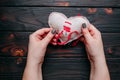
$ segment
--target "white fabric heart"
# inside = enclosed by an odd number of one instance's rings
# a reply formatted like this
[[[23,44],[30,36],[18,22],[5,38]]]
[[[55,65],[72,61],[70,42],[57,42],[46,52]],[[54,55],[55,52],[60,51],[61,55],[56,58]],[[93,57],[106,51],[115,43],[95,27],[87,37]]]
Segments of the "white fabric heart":
[[[58,12],[52,12],[49,16],[48,22],[49,26],[55,29],[56,29],[58,36],[59,34],[58,39],[61,41],[57,44],[62,45],[64,45],[74,40],[79,38],[82,34],[81,33],[81,28],[83,23],[87,24],[86,25],[86,27],[90,24],[86,17],[82,16],[76,16],[68,18],[63,14]]]

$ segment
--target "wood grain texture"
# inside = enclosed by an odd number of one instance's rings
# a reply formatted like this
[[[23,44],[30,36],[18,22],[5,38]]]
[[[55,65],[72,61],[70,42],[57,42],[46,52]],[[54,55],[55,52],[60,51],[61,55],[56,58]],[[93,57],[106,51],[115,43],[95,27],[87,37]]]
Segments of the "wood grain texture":
[[[45,27],[49,27],[48,24],[48,17],[51,12],[55,11],[64,13],[64,14],[68,16],[66,17],[75,16],[79,14],[83,16],[86,16],[92,24],[94,24],[101,32],[118,33],[120,32],[120,21],[119,23],[120,19],[120,9],[117,8],[109,9],[113,11],[111,13],[107,13],[105,8],[96,8],[97,11],[95,12],[91,12],[91,8],[66,8],[62,7],[64,8],[52,7],[16,7],[18,8],[14,7],[3,7],[1,8],[0,9],[0,31],[30,31],[34,31],[41,28]],[[94,9],[93,7],[92,9]]]
[[[7,5],[12,6],[26,6],[24,5],[31,6],[95,6],[93,7],[98,6],[112,6],[116,7],[120,6],[120,1],[118,0],[1,0],[0,2],[0,6],[4,5],[5,6],[9,6]]]
[[[0,34],[0,55],[3,56],[26,56],[27,52],[28,52],[27,49],[28,42],[29,36],[32,32],[0,32],[1,36]],[[72,46],[73,41],[72,43],[69,44],[65,46],[54,46],[50,45],[49,44],[47,53],[49,54],[45,55],[49,58],[69,57],[72,58],[84,58],[86,57],[86,53],[84,48],[84,44],[83,46],[82,42],[79,42],[79,44],[75,46]],[[102,33],[103,41],[105,49],[106,57],[109,58],[119,58],[120,56],[120,33]]]
[[[81,58],[83,59],[79,58],[45,58],[45,61],[43,65],[43,76],[44,80],[73,80],[73,79],[76,80],[89,80],[90,67],[89,62],[87,59],[88,58]],[[0,76],[1,80],[21,80],[21,79],[23,72],[26,60],[26,58],[25,57],[21,58],[24,60],[21,63],[17,64],[17,60],[16,62],[17,57],[0,57]],[[120,69],[119,71],[120,65],[120,59],[116,58],[113,59],[109,58],[105,60],[107,60],[107,65],[108,65],[111,76],[111,80],[119,80],[120,76],[119,77],[120,73]],[[10,67],[7,67],[8,66]]]
[[[102,33],[102,34],[104,45],[105,54],[111,77],[111,80],[119,80],[120,78],[120,25],[120,9],[118,8],[90,8],[70,7],[39,7],[42,5],[49,6],[83,6],[88,6],[86,5],[93,6],[100,6],[102,3],[102,6],[110,6],[110,5],[115,6],[113,5],[118,6],[120,1],[116,0],[108,1],[112,3],[108,3],[107,4],[108,0],[104,1],[104,5],[102,1],[95,0],[97,1],[91,1],[95,3],[90,3],[86,2],[88,0],[84,0],[86,3],[82,2],[79,4],[80,0],[66,0],[66,2],[62,0],[53,0],[55,1],[49,0],[18,0],[1,0],[0,2],[0,6],[3,5],[7,5],[16,6],[14,5],[23,6],[30,6],[28,7],[0,7],[0,80],[21,80],[21,79],[26,62],[27,51],[28,43],[28,38],[30,34],[36,30],[44,27],[48,27],[48,22],[47,24],[48,17],[51,12],[56,11],[61,12],[67,15],[68,17],[73,16],[80,14],[87,17],[93,25],[94,24]],[[89,78],[90,67],[89,62],[87,59],[87,57],[83,43],[79,42],[79,43],[76,47],[71,46],[72,43],[69,44],[63,47],[59,46],[55,46],[49,45],[46,52],[45,61],[43,65],[43,74],[44,80],[88,80]],[[38,7],[34,7],[36,6],[40,6]]]
[[[46,61],[46,64],[44,64],[45,66],[43,70],[44,72],[42,73],[45,73],[44,78],[46,80],[50,79],[54,80],[58,79],[57,80],[63,79],[64,80],[74,80],[72,79],[77,80],[89,80],[89,74],[90,70],[89,70],[90,68],[89,63],[87,59],[73,58],[72,59],[66,58],[61,58],[63,59],[59,59],[59,61],[63,61],[61,62],[54,63],[57,61],[58,61],[57,59],[53,59],[53,64],[50,64],[50,58],[48,61],[47,59],[48,63]],[[119,76],[120,74],[119,70],[120,66],[119,63],[119,59],[107,59],[107,62],[111,76],[111,80],[118,80],[120,79]],[[57,69],[55,71],[51,70],[53,69]],[[49,67],[53,65],[54,67]],[[117,66],[117,69],[114,68]],[[57,68],[54,68],[55,66]]]

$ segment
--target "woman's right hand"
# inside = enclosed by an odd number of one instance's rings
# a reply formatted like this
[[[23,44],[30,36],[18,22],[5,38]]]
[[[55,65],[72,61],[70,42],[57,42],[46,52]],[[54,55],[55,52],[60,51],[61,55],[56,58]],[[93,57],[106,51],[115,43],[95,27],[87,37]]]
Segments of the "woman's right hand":
[[[93,25],[91,25],[88,27],[86,27],[86,24],[83,24],[82,27],[82,31],[83,37],[81,37],[81,41],[84,42],[85,46],[89,61],[90,61],[91,67],[90,80],[110,80],[109,72],[107,66],[104,53],[103,44],[100,31],[96,29]]]
[[[88,59],[91,61],[95,61],[100,58],[106,58],[104,56],[104,52],[102,39],[100,31],[97,29],[91,24],[89,25],[91,26],[86,27],[86,24],[83,24],[82,27],[82,33],[83,35],[80,40],[83,42],[84,42],[86,48],[87,56],[88,54]]]
[[[91,25],[88,27],[86,27],[86,24],[81,25],[84,26],[82,28],[82,32],[83,36],[79,39],[83,42],[84,42],[84,43],[86,47],[87,54],[90,61],[91,61],[97,58],[97,57],[101,57],[104,58],[104,53],[102,40],[100,31],[96,29],[93,25],[89,24]],[[51,42],[53,45],[57,45],[56,40],[55,36],[56,37],[59,35],[56,34],[52,40]]]

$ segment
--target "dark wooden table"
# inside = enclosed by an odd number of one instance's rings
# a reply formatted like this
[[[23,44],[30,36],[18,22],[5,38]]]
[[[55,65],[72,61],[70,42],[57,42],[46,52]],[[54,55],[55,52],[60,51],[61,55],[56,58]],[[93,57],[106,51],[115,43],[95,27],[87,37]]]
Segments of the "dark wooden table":
[[[0,3],[0,80],[21,80],[26,61],[28,41],[29,35],[36,30],[45,27],[49,27],[47,22],[49,14],[54,11],[62,12],[63,13],[69,17],[71,16],[75,16],[79,14],[85,16],[89,19],[91,23],[95,25],[102,33],[107,64],[110,72],[111,80],[120,80],[120,0],[1,0]],[[69,44],[65,46],[59,47],[61,46],[55,46],[49,45],[46,53],[44,65],[43,63],[43,76],[44,80],[89,80],[90,69],[90,65],[85,51],[84,44],[80,42],[79,43],[78,45],[74,47]]]

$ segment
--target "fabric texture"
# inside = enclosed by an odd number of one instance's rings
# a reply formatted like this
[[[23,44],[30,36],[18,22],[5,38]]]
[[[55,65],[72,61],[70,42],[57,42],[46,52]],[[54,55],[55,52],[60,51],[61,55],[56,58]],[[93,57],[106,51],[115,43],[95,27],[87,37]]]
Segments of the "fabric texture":
[[[90,23],[89,22],[87,18],[83,16],[75,16],[68,18],[63,14],[58,12],[53,12],[49,15],[48,22],[49,26],[55,29],[58,35],[59,36],[55,39],[60,40],[56,43],[59,45],[64,45],[72,41],[77,39],[82,35],[81,32],[81,28],[83,23],[87,24],[86,25],[86,27],[88,27]]]

